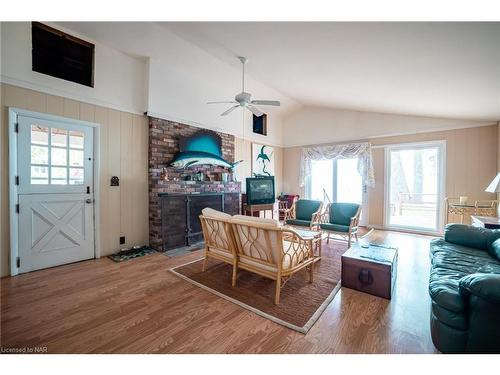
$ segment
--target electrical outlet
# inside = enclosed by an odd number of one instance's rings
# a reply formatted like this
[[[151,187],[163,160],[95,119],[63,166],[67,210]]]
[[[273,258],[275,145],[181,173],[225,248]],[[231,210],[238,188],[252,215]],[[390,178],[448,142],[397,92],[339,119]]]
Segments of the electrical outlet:
[[[120,236],[120,244],[125,244],[126,240],[125,242],[125,236]]]

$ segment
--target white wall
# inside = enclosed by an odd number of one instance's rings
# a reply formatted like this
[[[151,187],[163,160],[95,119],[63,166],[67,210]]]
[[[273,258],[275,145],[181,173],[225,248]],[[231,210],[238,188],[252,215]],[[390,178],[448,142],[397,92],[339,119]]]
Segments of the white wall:
[[[249,139],[273,145],[281,145],[283,140],[282,127],[282,117],[301,107],[298,103],[276,91],[256,81],[251,78],[251,60],[247,66],[247,74],[245,91],[252,93],[256,99],[273,99],[283,102],[280,108],[262,107],[268,115],[268,137],[263,137],[252,133],[251,126],[252,114],[239,108],[224,118],[219,115],[230,105],[207,105],[206,101],[225,100],[233,100],[234,96],[241,91],[241,65],[235,56],[233,65],[229,65],[156,23],[113,23],[113,33],[109,32],[109,23],[82,23],[65,23],[59,24],[131,54],[149,57],[148,102],[147,109],[153,116],[229,133],[241,138]]]
[[[360,140],[386,136],[404,135],[463,128],[490,125],[496,123],[486,121],[482,122],[450,119],[441,119],[422,117],[363,112],[335,109],[308,107],[303,107],[284,120],[284,126],[286,130],[285,145],[287,147],[328,143],[335,143],[347,141]]]
[[[6,83],[47,93],[129,112],[141,114],[146,110],[147,59],[129,55],[95,41],[87,37],[66,29],[62,30],[95,44],[95,71],[93,88],[60,79],[32,71],[31,48],[31,22],[1,22],[1,29],[2,44],[1,49],[1,81]]]

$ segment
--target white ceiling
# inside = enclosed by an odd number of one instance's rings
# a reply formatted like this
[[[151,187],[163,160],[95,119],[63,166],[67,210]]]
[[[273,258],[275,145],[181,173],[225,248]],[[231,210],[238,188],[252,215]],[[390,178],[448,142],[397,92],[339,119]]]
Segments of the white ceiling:
[[[305,105],[330,107],[366,111],[474,120],[500,120],[500,23],[287,23],[203,23],[160,23],[164,27],[227,63],[237,66],[236,54],[247,56],[250,60],[247,70],[249,75]]]

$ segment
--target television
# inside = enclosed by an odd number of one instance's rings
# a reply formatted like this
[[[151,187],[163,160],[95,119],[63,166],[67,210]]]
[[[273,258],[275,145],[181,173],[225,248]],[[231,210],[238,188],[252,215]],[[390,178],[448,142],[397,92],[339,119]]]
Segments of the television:
[[[261,176],[263,177],[246,178],[246,187],[247,203],[248,205],[263,204],[270,204],[275,202],[275,191],[274,176]]]

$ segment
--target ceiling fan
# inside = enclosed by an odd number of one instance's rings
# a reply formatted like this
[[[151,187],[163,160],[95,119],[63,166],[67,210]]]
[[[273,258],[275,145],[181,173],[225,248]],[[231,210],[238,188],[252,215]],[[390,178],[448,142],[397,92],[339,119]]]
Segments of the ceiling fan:
[[[280,102],[273,100],[251,100],[251,94],[244,91],[244,87],[245,81],[245,65],[248,61],[248,59],[244,57],[239,56],[238,58],[242,64],[242,92],[236,95],[233,101],[214,101],[206,103],[208,104],[236,104],[221,114],[221,116],[226,116],[238,107],[242,107],[246,108],[254,114],[254,115],[259,117],[265,114],[258,108],[254,105],[261,105],[280,106]]]

